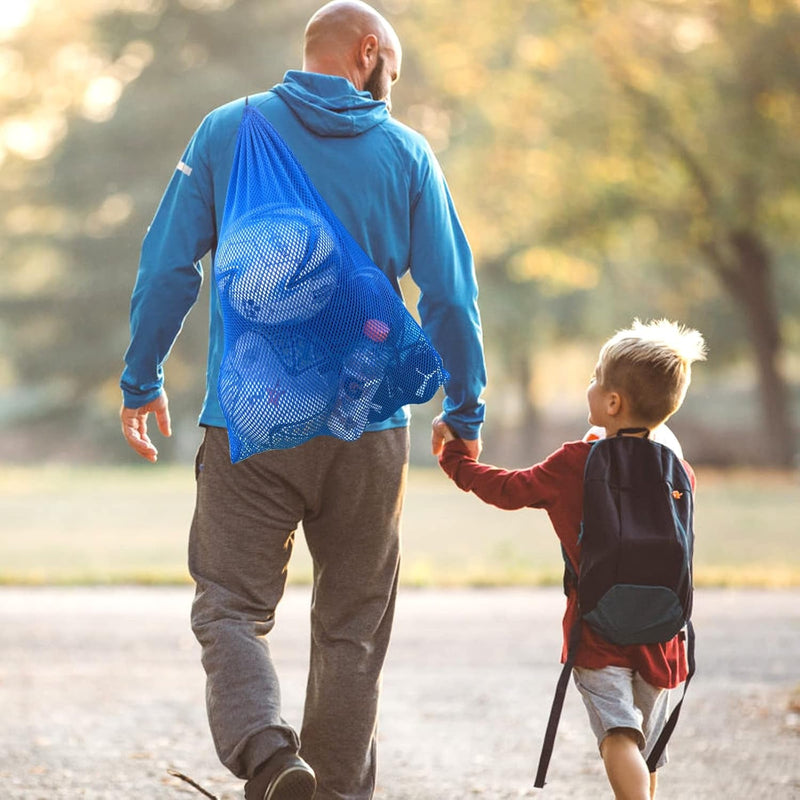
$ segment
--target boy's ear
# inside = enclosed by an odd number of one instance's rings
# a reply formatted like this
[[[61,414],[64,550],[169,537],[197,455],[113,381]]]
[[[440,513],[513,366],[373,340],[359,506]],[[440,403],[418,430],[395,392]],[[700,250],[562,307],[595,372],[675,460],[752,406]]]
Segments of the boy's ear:
[[[618,415],[622,409],[622,399],[619,393],[613,391],[608,393],[606,400],[606,411],[608,415],[613,417]]]

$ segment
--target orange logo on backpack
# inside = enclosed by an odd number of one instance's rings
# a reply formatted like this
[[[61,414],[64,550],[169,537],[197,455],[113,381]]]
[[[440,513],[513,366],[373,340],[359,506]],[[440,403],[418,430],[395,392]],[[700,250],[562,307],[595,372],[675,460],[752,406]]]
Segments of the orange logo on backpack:
[[[683,493],[679,491],[675,490],[672,493],[672,497],[677,500],[681,499],[683,495]]]

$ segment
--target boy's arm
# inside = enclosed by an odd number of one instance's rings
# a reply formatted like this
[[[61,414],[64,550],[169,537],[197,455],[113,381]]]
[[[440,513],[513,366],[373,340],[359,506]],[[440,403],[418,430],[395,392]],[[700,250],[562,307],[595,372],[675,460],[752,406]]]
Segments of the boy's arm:
[[[506,510],[511,510],[529,507],[546,507],[553,496],[553,483],[550,479],[550,473],[540,465],[535,465],[525,470],[508,470],[480,463],[470,456],[467,445],[463,441],[456,438],[446,442],[439,460],[440,465],[445,472],[462,490],[472,492],[485,502]]]

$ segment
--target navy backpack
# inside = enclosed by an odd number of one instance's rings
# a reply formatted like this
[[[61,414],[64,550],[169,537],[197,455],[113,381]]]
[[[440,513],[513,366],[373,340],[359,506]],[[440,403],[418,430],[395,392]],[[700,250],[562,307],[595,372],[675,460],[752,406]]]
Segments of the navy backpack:
[[[670,448],[650,440],[647,428],[619,430],[618,435],[595,442],[585,465],[580,563],[574,566],[565,555],[564,591],[577,590],[580,615],[569,636],[566,660],[556,689],[534,787],[543,788],[567,685],[577,653],[583,621],[610,643],[622,645],[668,642],[686,626],[688,670],[683,695],[694,672],[694,631],[690,621],[693,595],[692,561],[693,553],[693,495],[689,475],[677,455]],[[670,716],[646,763],[651,773],[654,769],[678,720],[683,697]]]

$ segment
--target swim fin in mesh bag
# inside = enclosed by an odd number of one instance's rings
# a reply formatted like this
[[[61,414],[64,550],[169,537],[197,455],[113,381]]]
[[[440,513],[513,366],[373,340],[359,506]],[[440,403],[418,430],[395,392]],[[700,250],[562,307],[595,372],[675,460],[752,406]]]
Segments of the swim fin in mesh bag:
[[[370,259],[323,200],[285,142],[258,110],[246,103],[239,130],[214,265],[224,327],[224,349],[217,390],[229,433],[231,460],[235,463],[264,450],[290,448],[321,434],[347,440],[358,439],[367,424],[386,419],[405,404],[427,402],[448,378],[440,357],[379,268]]]

